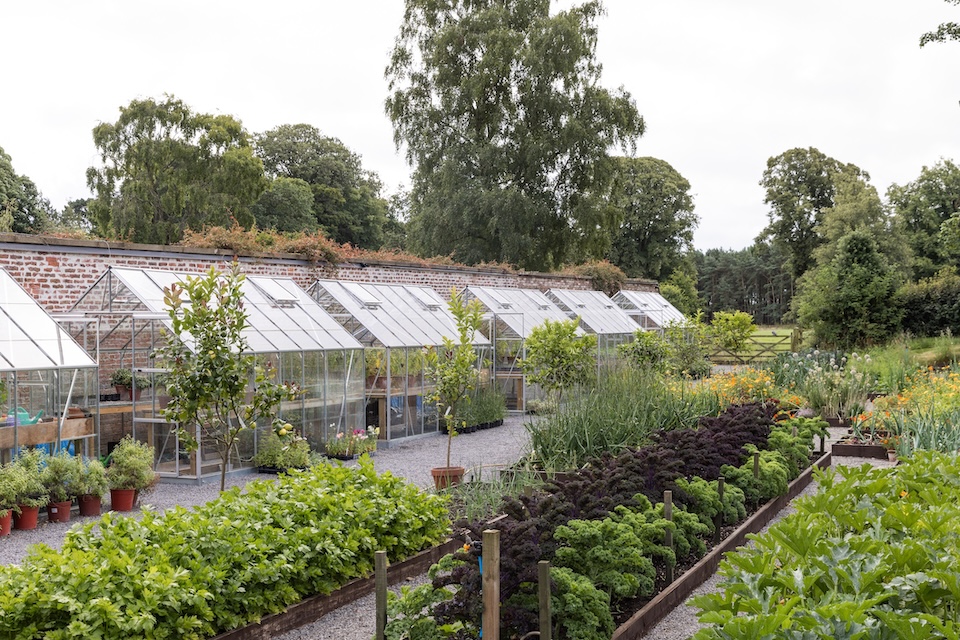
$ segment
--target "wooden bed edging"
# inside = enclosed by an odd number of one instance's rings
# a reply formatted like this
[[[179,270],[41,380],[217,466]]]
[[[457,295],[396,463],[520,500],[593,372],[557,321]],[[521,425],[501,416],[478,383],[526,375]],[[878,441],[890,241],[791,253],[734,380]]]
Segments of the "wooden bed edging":
[[[832,454],[835,456],[844,456],[866,458],[885,460],[888,459],[886,446],[877,444],[855,443],[834,443],[832,446]]]
[[[215,636],[212,640],[269,640],[277,636],[313,622],[330,612],[373,592],[375,587],[375,578],[371,576],[350,581],[329,595],[312,596],[290,606],[283,612],[266,616],[259,621]],[[462,546],[463,541],[454,538],[388,567],[388,584],[392,585],[411,577],[419,575],[425,572],[445,555],[454,551]]]
[[[695,565],[676,580],[619,627],[615,630],[612,640],[630,640],[641,638],[676,607],[682,604],[695,589],[715,573],[723,554],[736,548],[745,542],[747,534],[759,531],[813,480],[813,467],[827,468],[831,463],[831,452],[826,452],[789,485],[787,493],[765,504],[730,535],[714,548]]]

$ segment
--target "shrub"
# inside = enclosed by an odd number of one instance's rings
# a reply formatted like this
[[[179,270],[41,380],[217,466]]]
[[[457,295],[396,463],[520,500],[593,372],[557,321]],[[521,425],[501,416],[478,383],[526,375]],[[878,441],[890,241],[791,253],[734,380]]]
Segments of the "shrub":
[[[895,304],[903,308],[904,312],[903,316],[902,329],[917,336],[934,336],[948,330],[955,335],[960,335],[960,278],[955,267],[942,269],[936,276],[902,286],[896,293]]]
[[[710,338],[717,347],[738,357],[745,349],[751,336],[757,328],[753,321],[753,315],[740,311],[732,312],[718,312],[714,314],[708,332]]]
[[[631,342],[618,345],[617,352],[622,357],[634,368],[640,371],[649,371],[661,374],[667,370],[668,345],[659,333],[652,331],[637,330]]]
[[[156,481],[156,475],[154,471],[154,452],[153,447],[127,436],[121,440],[110,455],[110,464],[106,471],[110,489],[126,489],[143,490],[151,486]]]
[[[591,286],[594,290],[602,291],[609,296],[613,296],[621,290],[627,279],[626,274],[618,267],[605,260],[587,263],[567,268],[563,272],[589,278]]]

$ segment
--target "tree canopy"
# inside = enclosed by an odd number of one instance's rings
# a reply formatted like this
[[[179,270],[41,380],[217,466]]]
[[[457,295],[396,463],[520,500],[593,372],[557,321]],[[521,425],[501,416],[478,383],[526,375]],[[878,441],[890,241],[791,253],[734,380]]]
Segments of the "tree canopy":
[[[0,230],[21,233],[40,233],[46,229],[52,211],[49,202],[44,198],[31,179],[26,176],[16,174],[12,164],[12,159],[0,146]]]
[[[387,223],[387,203],[381,196],[382,186],[376,174],[362,169],[361,158],[336,138],[325,136],[311,124],[280,125],[256,136],[257,155],[262,159],[267,176],[300,179],[310,187],[313,199],[314,226],[319,225],[332,240],[364,248],[379,248],[383,241],[384,228]],[[277,229],[297,226],[297,221],[280,222],[280,214],[271,216],[277,220]],[[310,230],[308,226],[288,230]]]
[[[663,280],[670,276],[683,260],[686,253],[692,248],[693,232],[699,221],[690,192],[690,183],[666,161],[649,157],[636,158],[619,158],[617,171],[611,191],[611,203],[621,217],[619,227],[614,231],[609,259],[629,275]]]
[[[607,151],[615,146],[630,150],[645,126],[629,93],[621,88],[612,92],[600,86],[601,65],[596,64],[597,18],[603,10],[600,0],[589,1],[550,15],[550,0],[407,0],[403,21],[386,72],[390,93],[385,103],[398,148],[405,145],[407,159],[413,168],[409,238],[413,248],[423,254],[450,255],[461,262],[500,261],[542,271],[562,264],[574,250],[595,258],[604,255],[615,216],[606,199],[616,164]]]
[[[103,123],[94,128],[93,135],[103,166],[88,168],[87,183],[96,196],[89,205],[100,235],[113,235],[139,242],[169,244],[181,240],[185,229],[199,230],[206,225],[230,226],[231,217],[247,227],[254,223],[249,207],[266,187],[261,161],[254,156],[247,132],[233,116],[195,113],[181,101],[167,94],[161,102],[153,99],[134,100],[121,110],[117,123]]]
[[[921,37],[920,44],[921,48],[927,44],[937,42],[960,41],[960,24],[953,22],[946,22],[940,24],[936,30],[924,33]],[[960,0],[944,0],[951,4],[960,5]]]
[[[268,188],[251,208],[258,227],[262,229],[274,229],[281,232],[314,231],[318,227],[313,208],[313,193],[309,184],[298,178],[278,177],[270,183]]]
[[[798,278],[814,264],[813,250],[824,241],[817,231],[817,226],[823,223],[823,211],[834,206],[834,200],[836,179],[839,174],[847,174],[866,181],[870,176],[852,164],[844,164],[811,147],[806,149],[794,148],[768,160],[760,185],[766,189],[765,203],[770,205],[769,223],[757,240],[769,240],[787,255],[789,268],[794,278]]]

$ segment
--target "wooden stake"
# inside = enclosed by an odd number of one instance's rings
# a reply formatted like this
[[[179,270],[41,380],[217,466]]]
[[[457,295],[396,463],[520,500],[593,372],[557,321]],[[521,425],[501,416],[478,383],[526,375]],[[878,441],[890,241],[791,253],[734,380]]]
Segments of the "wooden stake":
[[[385,628],[387,620],[387,588],[388,584],[387,571],[387,555],[386,551],[377,551],[375,554],[375,590],[376,598],[375,602],[376,620],[375,640],[384,640],[385,634]]]
[[[538,585],[539,607],[539,636],[540,640],[552,640],[552,622],[551,599],[550,570],[550,562],[543,560],[538,563]]]
[[[667,521],[672,522],[672,491],[668,490],[664,492],[664,517]],[[671,549],[674,549],[673,536],[672,528],[668,528],[665,533],[665,546]],[[668,561],[666,571],[666,578],[668,585],[674,581],[674,564]]]
[[[483,612],[482,619],[482,631],[484,640],[499,640],[500,606],[500,576],[499,572],[500,554],[499,530],[494,530],[483,530],[482,552],[483,564],[482,587]]]
[[[725,479],[722,475],[718,477],[718,493],[721,506],[720,512],[715,516],[714,521],[715,530],[714,535],[714,544],[719,544],[721,537],[721,529],[723,522],[723,503],[724,495]]]
[[[753,472],[755,478],[759,478],[760,466],[760,452],[758,451],[753,453]]]

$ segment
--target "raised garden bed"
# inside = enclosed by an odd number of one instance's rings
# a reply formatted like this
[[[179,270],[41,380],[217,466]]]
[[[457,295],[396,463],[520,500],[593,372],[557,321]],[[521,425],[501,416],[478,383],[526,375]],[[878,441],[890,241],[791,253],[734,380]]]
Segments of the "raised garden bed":
[[[832,454],[828,452],[824,454],[794,480],[790,483],[787,493],[765,504],[711,551],[660,593],[624,623],[619,626],[612,637],[613,640],[629,640],[642,637],[676,607],[682,604],[696,588],[714,574],[724,553],[733,550],[745,542],[747,534],[758,532],[813,480],[813,467],[825,468],[830,466]]]
[[[834,443],[832,446],[832,452],[834,456],[844,456],[885,460],[888,458],[887,453],[887,449],[883,445],[867,443]]]

